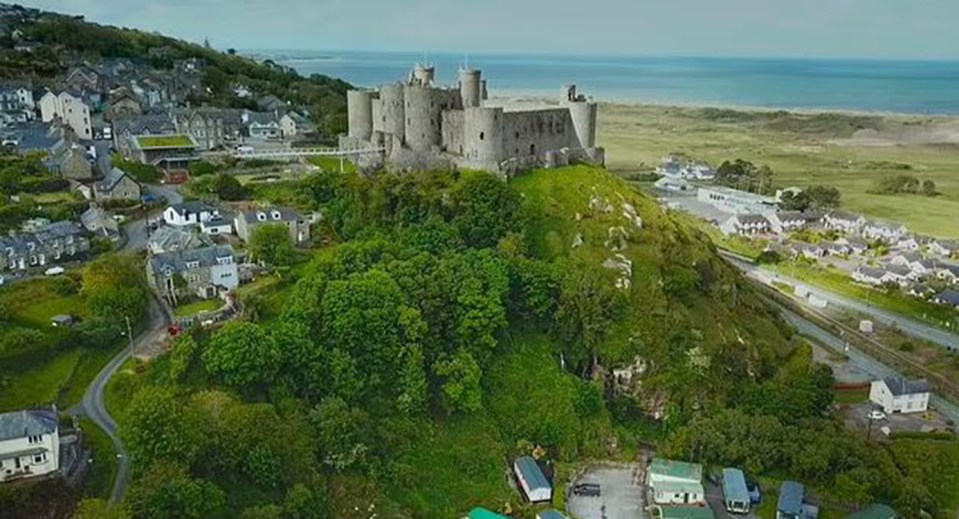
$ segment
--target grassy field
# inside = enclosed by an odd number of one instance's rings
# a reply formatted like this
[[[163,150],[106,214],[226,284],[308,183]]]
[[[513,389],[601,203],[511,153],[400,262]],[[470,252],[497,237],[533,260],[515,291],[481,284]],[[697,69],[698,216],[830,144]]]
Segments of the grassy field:
[[[598,141],[607,149],[607,163],[611,170],[622,173],[652,170],[664,155],[678,151],[718,166],[723,160],[742,159],[769,166],[774,170],[776,182],[783,186],[815,184],[829,184],[841,189],[844,208],[871,217],[900,221],[919,233],[945,237],[959,237],[959,174],[959,145],[930,144],[931,140],[913,137],[928,129],[930,133],[949,121],[944,118],[917,116],[876,116],[821,114],[787,114],[783,112],[754,112],[678,107],[605,104],[600,108]],[[906,173],[935,182],[941,195],[932,198],[915,195],[875,195],[866,193],[877,177],[887,173]],[[879,146],[861,139],[849,139],[859,130],[875,131],[891,136],[887,145]]]
[[[74,349],[55,357],[32,368],[9,376],[0,394],[0,412],[12,411],[29,407],[47,405],[58,400],[61,390],[72,376],[83,354],[82,350]]]
[[[225,304],[220,299],[210,299],[208,300],[201,300],[179,306],[174,309],[174,315],[178,317],[186,317],[195,315],[204,312],[215,311]]]
[[[166,136],[141,136],[137,138],[140,147],[145,148],[174,147],[184,147],[193,145],[193,141],[187,135],[170,135]]]

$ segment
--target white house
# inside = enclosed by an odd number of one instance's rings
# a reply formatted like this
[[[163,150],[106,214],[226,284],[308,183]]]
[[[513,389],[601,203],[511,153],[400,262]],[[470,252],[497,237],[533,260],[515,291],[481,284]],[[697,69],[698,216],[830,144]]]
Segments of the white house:
[[[947,258],[956,253],[959,252],[959,243],[954,241],[942,240],[933,240],[929,245],[929,251],[937,255]]]
[[[543,472],[536,461],[531,456],[522,456],[515,460],[513,468],[518,485],[530,503],[547,502],[552,499],[552,485]]]
[[[719,227],[723,232],[728,235],[736,234],[741,235],[748,235],[765,233],[771,231],[771,226],[769,221],[766,217],[756,214],[739,214],[731,217]]]
[[[22,410],[0,414],[0,482],[17,479],[39,476],[57,471],[59,467],[60,453],[58,418],[56,410]]]
[[[865,266],[861,266],[853,272],[852,276],[855,281],[869,285],[875,286],[879,286],[887,281],[886,271],[880,268],[876,268]]]
[[[934,296],[934,302],[938,304],[951,306],[959,310],[959,292],[952,290],[946,290]]]
[[[908,233],[908,229],[902,225],[878,221],[868,221],[862,226],[861,235],[868,240],[879,240],[888,243],[896,243]]]
[[[93,136],[90,107],[79,98],[65,91],[58,94],[48,91],[41,98],[39,102],[42,122],[49,122],[57,118],[74,130],[79,138],[83,140],[92,140]]]
[[[837,211],[833,211],[826,214],[823,219],[824,226],[828,229],[836,230],[849,233],[857,231],[866,223],[865,218],[859,215]]]
[[[917,237],[907,234],[898,238],[898,240],[893,244],[893,248],[900,250],[914,252],[918,251],[922,245]]]
[[[927,380],[909,380],[902,377],[888,377],[884,379],[873,381],[871,385],[869,399],[874,403],[881,407],[886,414],[923,412],[927,411],[931,387]]]
[[[232,220],[221,216],[217,216],[200,222],[200,229],[203,234],[210,235],[218,235],[231,234],[233,230]]]
[[[313,132],[313,126],[308,119],[295,112],[288,112],[281,117],[279,121],[281,132],[284,137],[288,138]]]
[[[220,215],[218,211],[207,204],[195,201],[172,205],[164,210],[163,215],[164,220],[168,225],[177,226],[197,225],[219,217]]]
[[[890,260],[890,264],[897,265],[909,268],[916,278],[928,275],[932,273],[936,270],[936,265],[933,261],[925,259],[917,253],[912,252],[910,253],[896,255]]]
[[[657,457],[652,460],[647,475],[647,485],[652,488],[653,499],[656,504],[705,504],[705,494],[702,482],[703,469],[701,465]]]
[[[805,213],[797,211],[780,211],[767,215],[773,230],[778,233],[794,231],[802,229],[815,222],[821,219],[821,214],[813,213]]]

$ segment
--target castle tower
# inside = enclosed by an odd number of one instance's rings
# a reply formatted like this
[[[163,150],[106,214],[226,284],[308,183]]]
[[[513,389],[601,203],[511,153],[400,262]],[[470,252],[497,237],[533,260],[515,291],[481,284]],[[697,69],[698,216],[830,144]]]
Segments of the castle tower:
[[[502,108],[469,107],[465,109],[464,131],[465,153],[466,157],[469,161],[482,167],[496,169],[503,158],[503,131],[504,117]]]
[[[483,97],[483,81],[481,77],[481,71],[476,69],[461,68],[459,72],[461,95],[464,109],[468,108],[481,106]]]
[[[444,104],[441,98],[442,91],[426,86],[412,84],[404,87],[404,95],[406,103],[405,114],[405,134],[406,144],[412,149],[418,151],[429,151],[431,147],[441,145],[441,115]]]
[[[372,101],[372,92],[361,90],[351,90],[347,92],[349,137],[364,141],[370,141],[372,136],[373,128]]]
[[[384,85],[380,87],[380,107],[379,114],[382,119],[382,127],[384,132],[393,136],[402,144],[405,136],[405,111],[404,88],[402,84],[396,83]]]
[[[430,65],[421,64],[417,63],[413,70],[413,83],[428,87],[433,85],[435,78],[435,67]]]
[[[588,100],[583,96],[577,94],[575,85],[571,85],[563,88],[563,103],[569,110],[579,147],[586,149],[596,147],[596,132],[598,108],[597,103]]]

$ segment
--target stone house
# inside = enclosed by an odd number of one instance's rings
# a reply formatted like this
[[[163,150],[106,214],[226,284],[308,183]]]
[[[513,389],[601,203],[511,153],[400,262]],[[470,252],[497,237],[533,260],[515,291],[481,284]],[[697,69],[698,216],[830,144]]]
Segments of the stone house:
[[[823,218],[823,223],[826,228],[840,231],[848,233],[856,232],[866,223],[866,219],[860,215],[838,211],[833,211],[826,214]]]
[[[233,223],[237,234],[244,242],[249,242],[256,228],[262,225],[271,224],[281,224],[288,227],[291,241],[295,244],[299,245],[309,242],[311,236],[310,231],[310,221],[291,209],[282,207],[274,207],[248,211],[238,212]]]
[[[143,111],[141,105],[131,90],[125,87],[122,87],[111,93],[109,101],[109,107],[105,114],[105,119],[112,120],[119,118],[127,118],[141,115]]]
[[[87,90],[94,91],[99,89],[100,83],[100,77],[92,68],[84,66],[77,66],[69,71],[64,83],[70,89],[81,91]]]
[[[120,236],[119,224],[113,216],[95,203],[91,203],[90,207],[81,215],[80,220],[82,226],[92,235],[107,238],[114,241],[118,240]]]
[[[136,201],[140,200],[141,194],[141,188],[138,182],[126,173],[118,168],[114,167],[104,178],[94,184],[94,195],[97,200],[127,200]]]
[[[239,287],[239,277],[235,252],[231,246],[223,245],[158,254],[149,258],[147,266],[147,279],[159,295],[175,306],[180,300],[194,297],[207,299],[224,296]]]
[[[868,240],[877,240],[886,243],[896,243],[908,233],[908,229],[903,225],[886,222],[876,221],[868,221],[862,227],[861,233],[864,238]]]
[[[291,138],[315,132],[315,127],[307,118],[295,112],[291,111],[283,115],[279,121],[282,137],[287,138]]]
[[[60,465],[60,441],[56,408],[39,410],[23,410],[4,413],[0,414],[0,482],[36,477],[56,472]]]
[[[55,144],[50,154],[43,162],[49,171],[66,179],[81,181],[90,180],[93,176],[93,167],[87,155],[86,149],[78,144],[69,142],[64,139]]]
[[[270,112],[253,112],[245,111],[242,116],[242,120],[245,125],[248,134],[251,138],[266,139],[271,139],[280,138],[282,134],[280,123],[274,113]]]
[[[172,253],[185,250],[209,247],[214,243],[205,235],[195,233],[188,229],[178,227],[166,226],[162,226],[151,234],[147,242],[147,249],[152,254]]]
[[[72,260],[89,251],[90,243],[76,224],[68,221],[61,221],[44,226],[34,231],[0,237],[0,270],[25,270],[29,268],[39,268],[51,264]]]

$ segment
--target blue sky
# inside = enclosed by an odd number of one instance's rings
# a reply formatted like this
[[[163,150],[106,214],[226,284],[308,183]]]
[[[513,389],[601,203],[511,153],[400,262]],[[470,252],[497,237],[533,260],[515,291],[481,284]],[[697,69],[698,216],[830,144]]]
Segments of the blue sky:
[[[933,58],[959,59],[959,0],[459,0],[24,0],[25,5],[87,16],[92,21],[157,31],[198,42],[207,36],[215,47],[246,49],[331,49],[479,52],[544,52],[590,54]]]

